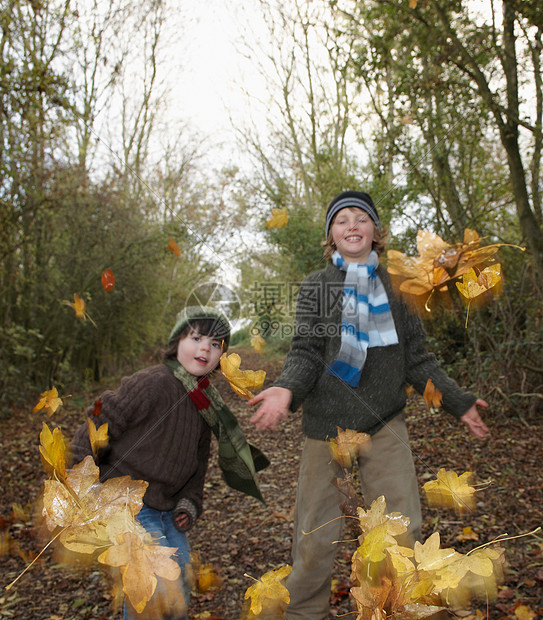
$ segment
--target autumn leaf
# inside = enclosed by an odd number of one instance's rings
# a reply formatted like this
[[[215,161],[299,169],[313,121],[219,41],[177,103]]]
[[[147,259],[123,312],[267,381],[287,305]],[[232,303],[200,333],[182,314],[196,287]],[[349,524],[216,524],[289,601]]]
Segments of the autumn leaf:
[[[266,224],[266,228],[278,228],[285,227],[288,222],[288,216],[287,207],[280,209],[276,208],[272,208],[272,217],[268,220]]]
[[[98,556],[98,561],[103,564],[116,567],[121,567],[122,571],[123,590],[137,612],[141,613],[153,595],[157,584],[157,576],[169,580],[175,580],[179,578],[181,566],[170,557],[178,550],[174,547],[166,547],[156,543],[152,544],[145,544],[141,537],[131,532],[126,532],[117,535],[115,544]]]
[[[20,504],[16,503],[12,503],[12,513],[14,522],[17,523],[17,522],[24,523],[29,522],[32,518],[32,503],[27,503],[24,507]]]
[[[533,620],[538,617],[538,614],[528,606],[521,604],[515,608],[515,617],[521,620]]]
[[[93,416],[98,416],[101,414],[102,410],[102,399],[100,396],[94,403],[92,413]]]
[[[252,336],[250,340],[251,347],[259,354],[263,354],[263,347],[266,346],[266,342],[264,338],[259,334],[255,334],[257,335]]]
[[[196,581],[199,592],[203,593],[220,588],[222,584],[222,580],[216,572],[212,563],[208,563],[200,566],[196,577]]]
[[[57,476],[63,480],[66,476],[66,471],[67,449],[61,429],[57,427],[51,432],[47,424],[43,423],[40,435],[40,444],[39,448],[41,461],[46,472],[51,476]]]
[[[473,302],[477,302],[477,306],[482,305],[483,302],[487,301],[487,294],[494,296],[501,294],[503,287],[500,264],[493,264],[478,273],[473,269],[462,275],[462,282],[456,282],[456,286],[459,291],[464,302],[468,307],[466,319],[466,327],[468,322],[469,312]]]
[[[371,447],[371,437],[366,433],[359,432],[349,429],[344,431],[339,427],[337,427],[337,434],[336,438],[332,438],[328,442],[332,457],[340,466],[346,469],[350,469],[357,461],[359,456],[367,452]]]
[[[381,496],[371,503],[370,509],[366,511],[362,508],[358,508],[358,517],[360,528],[365,535],[374,528],[386,522],[388,534],[392,537],[395,537],[406,532],[410,522],[410,519],[397,512],[386,514],[386,502],[384,496]],[[389,541],[395,542],[393,538]]]
[[[243,398],[252,399],[253,395],[250,390],[257,390],[261,388],[264,382],[266,374],[263,370],[254,371],[252,370],[240,370],[241,360],[239,355],[235,353],[228,355],[224,352],[220,358],[220,362],[221,370],[234,392]]]
[[[110,292],[114,290],[115,284],[115,276],[110,268],[106,268],[101,275],[101,280],[102,286],[105,292]]]
[[[96,456],[99,450],[104,447],[108,445],[109,441],[108,430],[108,423],[103,424],[97,429],[93,421],[89,418],[87,418],[87,425],[89,438],[92,450],[94,455]]]
[[[58,527],[64,528],[58,540],[68,549],[80,553],[92,553],[100,546],[111,544],[119,533],[138,530],[134,517],[141,510],[143,496],[148,485],[146,481],[134,480],[128,476],[117,477],[106,480],[103,484],[99,482],[99,470],[91,456],[86,456],[84,460],[67,472],[64,482],[54,479],[45,481],[42,512],[47,528],[51,531]]]
[[[471,526],[465,526],[460,534],[455,537],[459,542],[470,541],[470,540],[475,541],[479,540],[479,535],[473,530]]]
[[[409,8],[412,9],[416,9],[418,2],[418,0],[409,0]]]
[[[449,244],[436,234],[429,231],[419,230],[417,234],[417,244],[418,256],[414,257],[407,256],[400,252],[393,250],[387,251],[388,263],[387,269],[390,275],[400,281],[398,288],[408,300],[416,301],[422,299],[426,311],[430,310],[428,303],[430,296],[436,291],[445,291],[450,283],[487,261],[495,255],[501,247],[510,244],[493,244],[485,246],[480,246],[482,240],[476,231],[466,228],[463,241],[455,244]],[[524,250],[518,246],[512,246],[519,249]]]
[[[440,549],[440,536],[438,532],[435,532],[423,543],[416,541],[414,547],[414,554],[418,570],[429,571],[435,571],[444,567],[453,562],[459,554],[452,548]]]
[[[453,471],[449,471],[442,468],[437,473],[436,480],[426,482],[423,487],[429,507],[442,507],[451,508],[461,513],[471,510],[475,507],[475,490],[470,484],[473,477],[473,473],[468,471],[459,476]]]
[[[387,526],[386,522],[373,528],[364,536],[362,544],[358,548],[356,552],[362,558],[366,559],[370,562],[380,562],[386,558],[385,549],[393,544],[393,543],[387,540]]]
[[[95,328],[97,326],[92,319],[86,311],[86,305],[84,300],[74,293],[74,302],[70,302],[66,300],[63,300],[63,303],[73,308],[75,312],[76,318],[82,319],[85,322],[88,318]]]
[[[177,243],[171,237],[167,240],[169,241],[167,248],[167,249],[178,257],[182,256],[181,255],[181,251]]]
[[[428,408],[437,407],[441,406],[442,402],[442,394],[434,385],[431,379],[428,379],[425,388],[423,395],[423,398]]]
[[[48,416],[50,417],[57,411],[59,407],[63,405],[63,402],[61,398],[59,398],[57,389],[53,386],[50,390],[44,392],[40,395],[40,399],[36,406],[31,410],[34,412],[44,409]]]
[[[251,598],[250,612],[256,615],[260,614],[265,601],[270,600],[276,601],[277,600],[288,604],[290,600],[288,589],[280,582],[290,574],[292,566],[284,565],[278,569],[269,571],[262,576],[261,580],[255,580],[257,581],[246,590],[244,598],[246,599]]]

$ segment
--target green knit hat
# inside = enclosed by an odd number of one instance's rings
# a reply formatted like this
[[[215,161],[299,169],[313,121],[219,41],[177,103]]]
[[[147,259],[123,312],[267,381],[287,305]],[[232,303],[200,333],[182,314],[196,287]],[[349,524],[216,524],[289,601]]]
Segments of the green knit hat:
[[[223,340],[224,344],[223,352],[228,349],[230,338],[230,325],[226,316],[220,311],[212,307],[204,306],[189,306],[180,311],[176,318],[176,322],[171,332],[168,341],[169,345],[185,328],[190,326],[192,322],[202,319],[212,320],[213,324],[210,333],[214,337]]]

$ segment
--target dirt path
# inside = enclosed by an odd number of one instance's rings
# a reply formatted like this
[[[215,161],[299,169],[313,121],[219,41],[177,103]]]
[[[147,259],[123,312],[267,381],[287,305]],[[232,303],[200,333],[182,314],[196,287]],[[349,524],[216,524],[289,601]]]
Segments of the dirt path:
[[[217,592],[194,593],[190,610],[191,618],[237,620],[241,614],[244,594],[251,581],[247,575],[257,578],[267,571],[289,562],[292,522],[299,457],[303,440],[299,414],[294,415],[275,433],[259,434],[249,422],[251,410],[218,377],[217,385],[238,417],[249,439],[265,452],[273,464],[259,476],[262,491],[267,500],[267,507],[230,489],[222,482],[214,447],[207,482],[204,514],[190,535],[193,552],[198,550],[202,563],[212,563],[224,584]],[[491,428],[492,438],[479,443],[449,416],[429,413],[418,398],[410,403],[408,421],[421,485],[442,467],[460,472],[474,470],[479,481],[489,481],[489,486],[478,493],[477,508],[469,516],[461,519],[448,512],[428,509],[423,501],[425,538],[438,529],[442,547],[453,547],[463,553],[504,533],[516,536],[542,525],[541,476],[543,433],[541,421],[510,419],[503,413],[492,411],[485,417]],[[31,526],[13,518],[12,503],[24,505],[34,500],[41,488],[43,477],[37,449],[43,417],[27,411],[15,411],[9,421],[0,421],[0,458],[2,475],[0,483],[0,620],[15,618],[38,620],[92,620],[121,619],[113,610],[112,597],[97,565],[66,568],[50,551],[9,591],[3,590],[24,568],[32,553],[38,553],[44,545],[35,537]],[[507,574],[496,601],[487,608],[486,602],[474,603],[470,612],[494,619],[520,620],[514,612],[521,603],[543,618],[543,534],[517,539],[504,542],[508,564]],[[337,616],[351,611],[348,595],[349,560],[356,547],[354,541],[339,544],[335,572],[336,592],[332,599],[331,614]],[[91,403],[96,394],[82,394],[73,397],[70,405],[62,409],[54,420],[69,438],[83,417],[84,405]],[[263,360],[251,351],[242,351],[243,368],[264,368],[268,372],[266,385],[272,382],[280,368],[280,362]],[[479,541],[458,541],[462,528],[469,525],[479,535]],[[353,538],[353,531],[346,531],[346,538]]]

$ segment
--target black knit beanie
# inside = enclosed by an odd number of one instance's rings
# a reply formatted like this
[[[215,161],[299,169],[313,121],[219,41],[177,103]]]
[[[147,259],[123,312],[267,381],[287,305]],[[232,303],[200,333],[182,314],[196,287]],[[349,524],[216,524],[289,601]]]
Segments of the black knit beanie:
[[[211,320],[214,322],[211,333],[215,338],[223,340],[224,344],[223,352],[227,350],[230,338],[230,325],[226,316],[221,312],[213,307],[205,306],[189,306],[180,311],[176,318],[176,322],[171,332],[168,341],[169,345],[185,328],[190,326],[192,321],[203,319]]]
[[[371,218],[378,229],[381,230],[381,223],[375,206],[371,197],[366,192],[352,191],[344,191],[333,199],[328,206],[326,215],[325,232],[327,239],[333,218],[339,211],[345,208],[359,208],[366,212]]]

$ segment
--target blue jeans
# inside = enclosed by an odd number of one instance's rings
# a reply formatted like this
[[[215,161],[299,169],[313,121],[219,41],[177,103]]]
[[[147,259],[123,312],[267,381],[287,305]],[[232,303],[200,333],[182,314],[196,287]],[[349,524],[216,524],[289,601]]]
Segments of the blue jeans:
[[[153,509],[144,504],[137,516],[137,519],[144,528],[163,546],[177,548],[177,552],[171,557],[178,563],[181,568],[181,575],[180,579],[183,585],[185,601],[188,607],[190,596],[190,587],[186,581],[186,565],[190,563],[190,548],[186,534],[177,530],[174,524],[173,517],[173,511],[161,511]],[[137,620],[138,616],[137,614],[130,615],[125,602],[124,609],[124,620]],[[164,619],[173,620],[187,620],[187,616],[163,616]],[[165,581],[158,577],[157,591],[160,589],[161,585]]]

